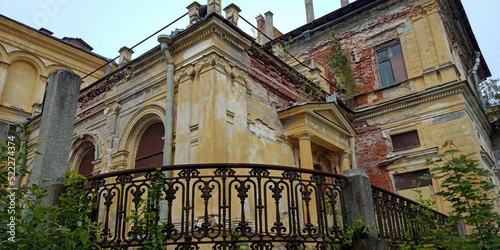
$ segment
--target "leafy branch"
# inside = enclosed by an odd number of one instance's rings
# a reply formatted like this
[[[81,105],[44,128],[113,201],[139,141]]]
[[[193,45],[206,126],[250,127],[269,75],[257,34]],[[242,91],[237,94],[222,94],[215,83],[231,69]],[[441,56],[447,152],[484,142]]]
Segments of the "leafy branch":
[[[350,56],[349,52],[344,49],[341,42],[335,38],[335,32],[331,31],[330,41],[329,47],[330,49],[328,54],[326,55],[325,60],[330,69],[332,69],[335,75],[335,82],[339,88],[345,89],[347,99],[353,99],[355,95],[359,90],[359,88],[355,82],[355,76],[352,70]]]

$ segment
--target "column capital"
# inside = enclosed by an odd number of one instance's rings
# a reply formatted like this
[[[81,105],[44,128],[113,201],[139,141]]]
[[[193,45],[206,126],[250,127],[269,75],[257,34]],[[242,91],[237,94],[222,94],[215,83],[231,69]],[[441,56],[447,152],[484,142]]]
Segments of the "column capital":
[[[300,140],[298,141],[305,140],[310,140],[311,137],[315,135],[314,134],[310,132],[306,131],[307,132],[303,132],[296,134],[295,133],[295,137],[296,137]]]

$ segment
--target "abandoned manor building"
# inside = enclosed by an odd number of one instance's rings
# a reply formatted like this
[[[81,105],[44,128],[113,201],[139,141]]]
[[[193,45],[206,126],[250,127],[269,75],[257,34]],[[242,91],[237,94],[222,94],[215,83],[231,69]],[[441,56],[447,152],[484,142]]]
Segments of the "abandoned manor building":
[[[136,246],[127,234],[133,227],[123,219],[135,204],[134,197],[146,197],[136,191],[154,179],[150,173],[154,167],[164,166],[161,172],[167,180],[164,199],[159,206],[159,220],[166,223],[172,244],[219,244],[231,228],[249,241],[251,245],[293,248],[290,242],[320,247],[326,237],[337,243],[344,223],[350,223],[348,218],[328,212],[333,209],[347,217],[349,204],[358,200],[340,193],[353,191],[352,196],[363,195],[348,185],[353,175],[369,178],[367,195],[376,219],[373,238],[393,243],[383,231],[386,227],[377,211],[386,206],[377,192],[388,193],[406,202],[418,199],[415,190],[421,190],[425,200],[441,190],[440,181],[419,179],[430,172],[425,160],[440,152],[441,145],[450,140],[465,154],[471,154],[480,167],[492,172],[491,180],[498,188],[500,172],[495,159],[494,128],[488,119],[478,80],[491,76],[460,0],[370,0],[342,1],[342,7],[321,17],[314,17],[313,0],[305,0],[306,23],[284,34],[273,23],[273,19],[290,17],[274,16],[271,9],[253,19],[245,19],[237,5],[221,6],[221,0],[209,0],[203,3],[193,2],[178,13],[187,12],[188,26],[175,23],[154,38],[159,44],[140,56],[128,47],[120,47],[117,61],[92,52],[92,47],[80,38],[56,38],[49,30],[33,28],[0,14],[0,139],[19,130],[19,124],[34,125],[24,143],[28,148],[39,147],[41,155],[32,154],[25,159],[32,175],[21,176],[20,183],[31,183],[50,178],[49,185],[60,185],[67,168],[88,177],[87,188],[99,192],[100,204],[94,214],[110,234],[102,246]],[[449,203],[437,197],[434,210],[441,215],[452,210]],[[239,27],[248,20],[258,31],[255,36],[248,34]],[[347,61],[339,62],[337,56],[346,51]],[[328,236],[316,236],[314,230],[325,230]]]

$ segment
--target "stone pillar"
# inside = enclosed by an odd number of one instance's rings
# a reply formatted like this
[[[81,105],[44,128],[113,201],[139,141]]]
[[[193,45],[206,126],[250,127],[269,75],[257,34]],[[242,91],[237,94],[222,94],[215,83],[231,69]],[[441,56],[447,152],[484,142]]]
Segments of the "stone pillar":
[[[236,26],[239,18],[239,14],[241,11],[241,9],[236,5],[232,3],[223,9],[225,11],[226,15],[226,19],[230,22]]]
[[[314,17],[313,0],[305,0],[305,4],[306,12],[307,23],[313,22],[315,18]]]
[[[345,208],[347,211],[347,218],[345,218],[347,225],[352,225],[356,220],[361,219],[363,220],[364,224],[370,227],[368,237],[365,241],[364,246],[368,247],[362,249],[387,249],[387,245],[385,241],[378,239],[377,226],[373,201],[372,197],[371,186],[369,178],[363,170],[359,168],[354,169],[349,169],[342,172],[342,174],[348,178],[343,191],[343,195],[345,203]]]
[[[221,15],[221,0],[208,0],[207,3],[207,15],[209,15],[214,12],[220,15]]]
[[[344,151],[344,152],[339,155],[339,164],[342,172],[351,168],[350,165],[350,155],[349,153]]]
[[[305,133],[298,135],[299,142],[300,158],[300,167],[306,169],[314,169],[313,164],[312,152],[310,139],[312,135],[311,133]]]
[[[185,8],[189,9],[188,10],[189,20],[190,18],[189,25],[186,27],[189,27],[193,25],[198,22],[201,18],[199,14],[199,9],[201,5],[198,2],[194,2]]]
[[[120,55],[119,56],[119,64],[120,66],[125,64],[131,61],[131,56],[134,52],[133,50],[129,49],[130,48],[123,46],[119,51]]]
[[[48,205],[55,205],[59,204],[59,197],[64,190],[64,179],[68,165],[68,161],[70,153],[72,136],[76,112],[80,86],[83,80],[69,69],[61,69],[50,75],[46,98],[39,131],[39,137],[43,142],[36,148],[42,155],[36,155],[34,160],[32,173],[29,178],[29,185],[38,184],[47,188],[48,196],[42,201]]]

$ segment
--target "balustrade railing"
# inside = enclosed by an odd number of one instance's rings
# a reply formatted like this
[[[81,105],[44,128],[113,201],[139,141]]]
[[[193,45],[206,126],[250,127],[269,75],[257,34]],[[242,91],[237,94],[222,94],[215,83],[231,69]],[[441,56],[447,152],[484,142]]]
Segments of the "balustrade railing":
[[[410,240],[415,241],[419,241],[422,235],[439,226],[444,226],[447,220],[447,216],[441,213],[431,209],[409,199],[379,187],[372,185],[372,194],[379,238],[385,240],[390,247],[395,247],[400,244]]]
[[[204,165],[186,165],[166,166],[160,169],[135,169],[92,176],[88,178],[90,185],[86,187],[86,192],[100,205],[92,213],[95,220],[99,221],[103,230],[102,235],[98,240],[101,247],[122,248],[144,245],[148,241],[158,239],[158,232],[161,232],[166,245],[170,245],[185,249],[196,249],[203,244],[218,249],[235,249],[245,243],[252,249],[271,249],[281,246],[287,249],[325,249],[334,244],[341,244],[345,226],[343,218],[346,212],[343,203],[342,188],[346,179],[343,176],[325,172],[280,166],[248,164],[206,164]],[[153,232],[148,231],[153,223],[161,230]]]
[[[341,175],[319,171],[280,166],[252,164],[198,164],[167,166],[161,168],[135,169],[109,173],[89,177],[84,191],[95,204],[89,204],[93,220],[99,221],[102,230],[101,235],[97,240],[99,245],[104,248],[123,249],[130,247],[142,246],[150,242],[162,240],[162,244],[180,249],[197,249],[203,245],[215,249],[237,249],[244,244],[251,249],[271,249],[281,247],[288,249],[332,249],[333,245],[341,246],[346,227],[346,220],[349,210],[346,206],[345,199],[354,199],[343,194],[344,185],[349,185],[347,178]],[[410,240],[418,240],[421,235],[430,229],[446,222],[447,216],[427,208],[418,203],[376,186],[371,187],[376,223],[379,239],[385,240],[391,248]]]

